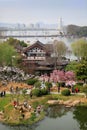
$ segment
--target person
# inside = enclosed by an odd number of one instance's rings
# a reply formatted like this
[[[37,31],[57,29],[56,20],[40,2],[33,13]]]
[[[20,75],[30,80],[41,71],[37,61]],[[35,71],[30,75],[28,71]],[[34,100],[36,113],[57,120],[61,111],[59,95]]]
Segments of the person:
[[[78,89],[77,87],[75,90],[75,91],[77,94],[79,90]]]
[[[20,109],[19,108],[21,115],[21,116],[24,120],[25,115],[24,112],[22,105]]]
[[[60,84],[59,82],[58,89],[58,94],[60,91]]]
[[[10,87],[10,91],[12,94],[14,90],[12,86]]]
[[[71,92],[74,93],[75,92],[74,87],[72,84],[71,88]]]
[[[60,92],[60,82],[58,83],[57,81],[58,93]]]
[[[3,92],[2,93],[1,91],[0,96],[3,97]]]
[[[28,106],[29,110],[30,112],[31,110],[31,105]]]
[[[41,110],[41,106],[40,104],[37,108],[37,111],[40,115]]]
[[[17,102],[14,100],[13,104],[15,109],[17,109]]]
[[[32,91],[30,91],[30,98],[32,98]]]
[[[24,101],[24,107],[27,108],[27,101]]]
[[[18,93],[18,89],[19,89],[17,85],[16,89],[16,93]]]
[[[6,93],[5,91],[6,90],[2,91],[2,96],[5,97]]]
[[[25,116],[24,113],[21,113],[22,118],[24,119]]]
[[[23,113],[23,107],[20,108],[20,113]]]

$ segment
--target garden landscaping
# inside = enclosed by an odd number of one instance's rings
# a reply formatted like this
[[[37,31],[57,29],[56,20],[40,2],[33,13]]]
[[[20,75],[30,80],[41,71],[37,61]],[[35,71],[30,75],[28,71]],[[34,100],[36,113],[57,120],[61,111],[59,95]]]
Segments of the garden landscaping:
[[[28,124],[32,124],[39,121],[40,120],[44,118],[47,110],[50,105],[56,105],[61,104],[66,106],[67,107],[71,107],[79,105],[86,105],[87,107],[87,100],[84,96],[83,94],[76,93],[67,95],[63,96],[62,93],[55,92],[57,93],[55,94],[50,94],[53,92],[51,89],[50,93],[49,93],[45,95],[32,95],[32,97],[31,98],[30,94],[22,93],[13,93],[7,94],[3,97],[0,97],[0,121],[7,124],[14,125]],[[14,86],[18,85],[20,89],[20,90],[23,89],[23,84],[21,83],[19,84],[15,83],[11,84],[13,86],[15,90],[17,88]],[[8,92],[10,92],[10,87],[6,87]],[[29,85],[24,84],[24,86],[31,88],[33,87],[27,86]],[[61,88],[60,91],[66,90],[63,88]],[[29,109],[29,104],[32,107],[30,108]],[[24,105],[24,102],[28,103]],[[16,104],[13,102],[16,101]],[[22,88],[20,86],[22,85]],[[17,85],[14,85],[15,84]],[[57,88],[56,89],[57,91]]]

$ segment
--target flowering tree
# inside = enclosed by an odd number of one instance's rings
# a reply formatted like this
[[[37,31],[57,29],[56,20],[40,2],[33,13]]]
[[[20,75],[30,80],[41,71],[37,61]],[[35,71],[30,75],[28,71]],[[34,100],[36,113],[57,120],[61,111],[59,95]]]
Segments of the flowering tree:
[[[43,74],[45,75],[41,75],[39,78],[40,81],[47,82],[49,81],[49,76],[46,75],[48,74]]]
[[[50,80],[54,82],[65,81],[65,76],[64,71],[56,70],[54,70],[53,73],[50,74]]]
[[[75,73],[72,71],[67,71],[65,74],[66,80],[75,80]]]
[[[66,85],[71,85],[69,86],[75,85],[75,73],[71,71],[63,72],[65,71],[55,70],[51,73],[50,72],[50,76],[44,75],[43,74],[40,78],[42,81],[49,82],[47,81],[56,83],[59,82],[66,82]]]

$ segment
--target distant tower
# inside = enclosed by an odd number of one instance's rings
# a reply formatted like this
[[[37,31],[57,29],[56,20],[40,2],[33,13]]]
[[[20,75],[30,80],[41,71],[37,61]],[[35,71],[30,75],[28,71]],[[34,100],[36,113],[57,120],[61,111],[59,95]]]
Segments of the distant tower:
[[[63,26],[62,18],[59,18],[58,21],[58,29],[60,32],[61,30],[62,32]]]

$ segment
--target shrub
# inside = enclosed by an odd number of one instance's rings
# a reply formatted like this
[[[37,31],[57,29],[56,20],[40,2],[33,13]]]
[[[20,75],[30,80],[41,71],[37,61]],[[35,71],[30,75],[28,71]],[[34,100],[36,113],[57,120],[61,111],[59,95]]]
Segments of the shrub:
[[[65,96],[69,96],[71,93],[69,89],[65,89],[63,90],[62,90],[61,94]]]
[[[48,94],[48,90],[46,88],[42,88],[44,89],[41,89],[41,94],[43,95],[47,95]]]
[[[52,87],[52,83],[48,82],[45,82],[46,87],[51,88]]]
[[[41,86],[41,82],[39,80],[37,83],[36,81],[34,85],[35,87],[36,88],[40,88]]]
[[[82,91],[81,90],[83,86],[77,85],[78,84],[74,85],[74,89],[78,88],[78,91]]]
[[[37,88],[38,89],[33,89],[32,92],[33,95],[38,97],[42,95],[41,90]]]
[[[39,80],[34,78],[33,79],[29,79],[25,82],[29,85],[33,85]]]
[[[44,88],[45,89],[40,89],[36,88],[32,90],[32,93],[33,95],[38,97],[43,95],[47,95],[48,94],[48,90]]]
[[[87,97],[87,85],[86,85],[82,87],[82,92],[86,93],[85,94],[86,99]]]

